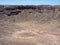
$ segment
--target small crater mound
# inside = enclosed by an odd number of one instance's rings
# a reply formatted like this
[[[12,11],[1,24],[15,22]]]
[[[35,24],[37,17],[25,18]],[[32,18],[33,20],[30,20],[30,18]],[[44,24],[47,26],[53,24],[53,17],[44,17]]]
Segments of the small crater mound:
[[[14,33],[13,36],[17,38],[20,38],[27,39],[36,37],[36,33],[32,32],[24,31],[18,31]]]

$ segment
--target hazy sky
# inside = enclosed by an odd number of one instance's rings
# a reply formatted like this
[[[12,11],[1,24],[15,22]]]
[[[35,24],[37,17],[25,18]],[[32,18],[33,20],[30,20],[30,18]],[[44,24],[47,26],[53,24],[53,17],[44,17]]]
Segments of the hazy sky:
[[[60,5],[60,0],[0,0],[0,5]]]

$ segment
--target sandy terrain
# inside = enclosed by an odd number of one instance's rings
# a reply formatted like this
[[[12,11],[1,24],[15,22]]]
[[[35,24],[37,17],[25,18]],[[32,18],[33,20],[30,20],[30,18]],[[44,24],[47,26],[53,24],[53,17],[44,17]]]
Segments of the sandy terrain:
[[[52,16],[47,16],[47,14],[45,13],[42,14],[32,10],[33,12],[32,13],[28,13],[28,10],[23,10],[22,12],[17,15],[7,16],[6,14],[2,15],[0,15],[0,45],[60,45],[60,23],[59,18],[55,18],[56,16],[55,17],[54,16],[55,20],[52,18],[51,17]],[[46,17],[50,17],[51,18],[49,20],[45,20],[48,18]],[[48,14],[51,15],[51,12]],[[45,17],[43,17],[44,14]]]

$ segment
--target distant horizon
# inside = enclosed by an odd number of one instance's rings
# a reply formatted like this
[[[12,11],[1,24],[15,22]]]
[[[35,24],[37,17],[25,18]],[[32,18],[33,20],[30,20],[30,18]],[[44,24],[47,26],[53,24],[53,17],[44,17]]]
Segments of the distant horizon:
[[[0,6],[60,6],[60,5],[16,5],[4,4],[6,5],[0,4]]]

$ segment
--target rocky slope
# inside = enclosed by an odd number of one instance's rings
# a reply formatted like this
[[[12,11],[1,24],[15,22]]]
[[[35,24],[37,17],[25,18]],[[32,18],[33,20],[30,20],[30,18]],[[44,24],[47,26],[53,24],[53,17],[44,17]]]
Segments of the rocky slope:
[[[0,45],[60,45],[60,6],[58,5],[54,6],[46,5],[40,5],[36,6],[32,5],[31,6],[27,5],[26,6],[20,5],[21,6],[17,5],[0,5]]]

